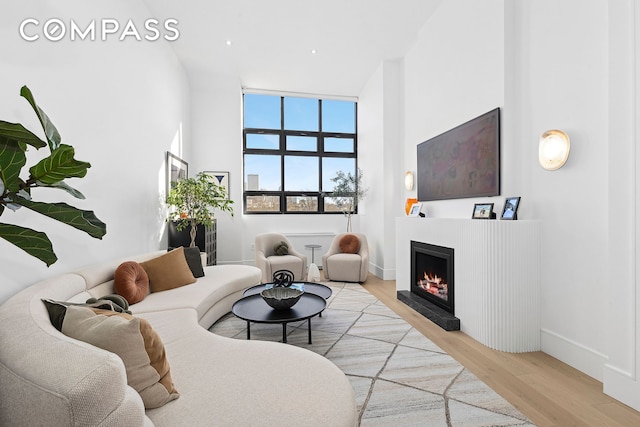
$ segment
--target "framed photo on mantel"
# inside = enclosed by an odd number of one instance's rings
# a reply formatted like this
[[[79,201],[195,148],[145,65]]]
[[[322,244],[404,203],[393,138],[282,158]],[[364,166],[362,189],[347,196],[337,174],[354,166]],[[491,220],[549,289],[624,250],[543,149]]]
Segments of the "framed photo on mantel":
[[[495,213],[493,213],[493,209],[494,203],[476,203],[473,210],[472,219],[495,219]]]
[[[517,220],[517,209],[518,209],[521,197],[509,197],[505,200],[505,204],[501,216],[501,220]]]
[[[420,202],[416,202],[415,204],[414,202],[408,214],[409,217],[416,217],[420,216],[422,207],[423,204]]]

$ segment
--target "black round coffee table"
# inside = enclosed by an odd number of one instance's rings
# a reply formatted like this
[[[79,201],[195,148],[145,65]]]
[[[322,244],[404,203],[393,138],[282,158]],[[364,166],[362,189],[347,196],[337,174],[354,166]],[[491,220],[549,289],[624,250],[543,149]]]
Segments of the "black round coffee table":
[[[310,282],[293,282],[292,287],[296,288],[296,285],[303,285],[303,289],[305,293],[317,294],[327,300],[332,294],[332,289],[328,286],[322,284]],[[251,295],[260,294],[261,291],[267,289],[267,286],[272,284],[269,283],[265,284],[261,284],[253,286],[244,291],[243,296],[247,296]]]
[[[300,299],[291,309],[285,310],[276,310],[272,308],[264,301],[259,293],[243,297],[232,305],[232,313],[239,318],[247,321],[247,339],[250,340],[250,326],[251,322],[260,323],[278,323],[282,324],[283,332],[283,342],[287,343],[286,330],[287,323],[306,320],[308,321],[308,343],[312,344],[311,322],[311,318],[321,313],[326,307],[326,300],[321,296],[311,293],[305,292]]]

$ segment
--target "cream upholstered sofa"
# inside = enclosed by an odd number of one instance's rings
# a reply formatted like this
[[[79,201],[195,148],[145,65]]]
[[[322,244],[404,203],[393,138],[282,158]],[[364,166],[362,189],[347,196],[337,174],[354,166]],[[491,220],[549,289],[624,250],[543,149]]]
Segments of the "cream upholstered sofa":
[[[369,260],[368,243],[365,235],[360,233],[342,233],[335,236],[328,250],[322,257],[323,271],[326,279],[334,281],[357,282],[364,282],[367,277]],[[355,241],[359,243],[356,248],[352,245]]]
[[[252,426],[305,426],[318,425],[351,426],[357,424],[353,389],[343,373],[330,361],[308,350],[280,343],[231,339],[212,334],[206,329],[227,312],[246,288],[259,282],[261,273],[256,267],[231,265],[204,267],[205,275],[192,284],[161,292],[152,293],[130,308],[134,315],[148,321],[164,343],[174,385],[181,396],[155,409],[145,409],[140,395],[128,384],[124,365],[118,355],[64,335],[53,327],[42,299],[83,303],[89,298],[113,293],[114,270],[124,261],[142,262],[160,256],[165,252],[155,252],[99,264],[44,280],[20,292],[0,306],[0,425],[12,426],[65,425],[90,426]]]
[[[306,276],[307,260],[306,255],[299,253],[284,235],[277,233],[262,233],[256,235],[254,244],[255,256],[255,264],[262,272],[261,283],[268,283],[272,281],[273,273],[279,270],[290,270],[294,275],[294,279],[300,281],[305,280]],[[284,255],[279,255],[275,254],[274,246],[281,242],[285,242],[288,246],[288,254]]]

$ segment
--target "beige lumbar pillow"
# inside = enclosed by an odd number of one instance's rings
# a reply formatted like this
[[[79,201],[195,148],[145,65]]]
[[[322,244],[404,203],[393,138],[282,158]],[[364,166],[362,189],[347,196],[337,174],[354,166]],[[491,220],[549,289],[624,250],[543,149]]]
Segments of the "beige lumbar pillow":
[[[116,354],[121,358],[125,366],[128,384],[139,393],[147,409],[156,408],[162,406],[170,401],[178,398],[179,394],[175,388],[171,377],[169,364],[166,357],[164,346],[160,338],[147,321],[124,313],[74,306],[68,306],[62,325],[62,333],[72,338],[80,340]]]
[[[149,279],[149,287],[151,292],[158,292],[172,289],[194,283],[196,279],[191,271],[185,257],[183,247],[179,247],[159,257],[140,263],[142,267],[146,272]]]

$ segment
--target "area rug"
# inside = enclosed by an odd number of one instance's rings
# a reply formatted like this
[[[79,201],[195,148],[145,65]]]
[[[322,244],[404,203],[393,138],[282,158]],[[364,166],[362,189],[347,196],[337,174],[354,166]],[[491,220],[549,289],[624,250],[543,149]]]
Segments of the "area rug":
[[[306,348],[323,356],[335,363],[348,377],[354,389],[361,426],[534,426],[525,416],[464,367],[358,284],[327,282],[334,291],[322,316],[311,319],[313,344],[308,344],[307,321],[292,323],[287,326],[287,344]],[[209,329],[213,333],[238,339],[246,339],[246,322],[228,313]],[[251,324],[251,339],[282,341],[282,325]]]

